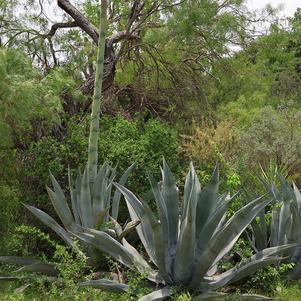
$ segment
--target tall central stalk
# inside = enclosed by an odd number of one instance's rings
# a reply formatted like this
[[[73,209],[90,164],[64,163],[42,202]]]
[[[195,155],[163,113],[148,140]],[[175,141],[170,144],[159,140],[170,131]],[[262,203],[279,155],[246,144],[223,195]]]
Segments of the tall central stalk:
[[[91,118],[90,127],[89,143],[88,150],[88,171],[89,175],[90,183],[94,182],[97,175],[98,155],[98,147],[99,125],[100,108],[101,104],[102,96],[102,84],[104,65],[105,43],[107,27],[107,0],[100,0],[100,19],[99,36],[97,56],[96,67],[96,71],[94,87],[94,93],[93,97]]]

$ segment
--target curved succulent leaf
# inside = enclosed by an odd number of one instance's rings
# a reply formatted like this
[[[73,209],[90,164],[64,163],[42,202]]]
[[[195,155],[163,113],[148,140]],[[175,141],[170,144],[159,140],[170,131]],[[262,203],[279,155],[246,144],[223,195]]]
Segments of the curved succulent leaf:
[[[46,188],[47,191],[52,202],[54,208],[60,219],[64,225],[66,229],[73,231],[77,231],[77,226],[74,220],[74,218],[64,195],[63,191],[54,176],[50,173],[50,175],[54,191],[53,191],[47,187]]]
[[[23,204],[26,208],[30,211],[47,226],[60,236],[69,246],[73,246],[74,244],[73,240],[71,239],[71,235],[62,227],[50,216],[46,213],[39,209],[29,205]]]
[[[19,278],[21,277],[7,276],[0,276],[0,281],[13,281],[21,279]]]
[[[105,232],[91,229],[85,229],[86,233],[75,233],[74,235],[78,237],[81,240],[93,246],[101,251],[106,253],[114,258],[121,263],[131,268],[133,267],[133,259],[131,255],[122,244],[121,244]]]
[[[123,231],[118,235],[118,241],[120,241],[130,233],[134,231],[139,224],[141,223],[140,220],[136,220],[129,222],[125,227]]]
[[[154,271],[136,249],[130,244],[129,244],[125,238],[122,238],[121,241],[122,244],[131,255],[133,259],[133,264],[142,275],[147,275],[147,278],[152,281],[156,283],[163,283],[163,279],[158,275],[158,271]],[[120,237],[122,230],[121,226],[119,224],[114,218],[110,217],[115,226],[116,235]]]
[[[113,197],[112,206],[111,216],[116,220],[118,219],[118,213],[120,200],[121,196],[121,192],[118,190],[116,190]],[[134,163],[129,167],[127,169],[121,177],[118,183],[120,185],[124,186],[130,174],[134,168],[135,167],[135,163]]]
[[[179,206],[178,189],[176,185],[171,171],[164,158],[163,159],[162,182],[162,193],[163,199],[165,203],[168,214],[168,253],[172,266],[175,259],[177,243],[178,238],[179,218]]]
[[[272,300],[274,299],[266,296],[255,294],[242,294],[238,297],[242,300],[254,301],[257,300]]]
[[[94,217],[92,209],[92,202],[91,198],[90,185],[88,171],[86,167],[82,178],[80,196],[80,200],[81,218],[83,227],[92,228],[94,225]]]
[[[212,213],[215,209],[217,205],[217,203],[219,199],[218,193],[219,185],[219,169],[217,165],[216,165],[210,181],[199,194],[196,212],[196,239],[198,240],[200,234],[206,222],[209,218]],[[197,181],[199,180],[198,179],[196,175],[195,176]]]
[[[211,299],[212,300],[221,299],[219,298],[224,299],[228,297],[231,298],[231,295],[225,293],[215,292],[206,292],[208,293],[203,293],[200,295],[192,298],[192,301],[199,301]],[[241,294],[238,296],[239,300],[246,300],[250,301],[261,300],[273,300],[273,298],[267,297],[262,295],[254,294]],[[233,296],[235,300],[236,300],[235,296]]]
[[[24,265],[28,265],[36,263],[40,262],[39,261],[35,259],[27,258],[16,256],[0,256],[0,262],[3,263],[9,264]]]
[[[56,212],[63,224],[66,229],[72,231],[76,231],[77,227],[72,214],[68,205],[65,199],[66,198],[60,198],[59,195],[61,194],[58,194],[50,189],[51,188],[46,187],[49,196],[54,208]]]
[[[290,228],[291,218],[291,212],[290,203],[286,201],[284,201],[280,209],[279,218],[279,219],[278,240],[276,245],[274,246],[282,245],[286,243],[287,243],[287,235]]]
[[[146,275],[146,276],[149,280],[154,282],[157,283],[164,283],[164,281],[160,275],[158,271],[153,270],[146,261],[134,247],[125,240],[127,239],[122,239],[122,244],[133,257],[134,264],[137,269],[142,275]]]
[[[271,201],[269,200],[262,200],[262,198],[258,198],[248,204],[236,212],[227,222],[212,238],[207,245],[205,249],[202,253],[199,261],[196,265],[193,280],[192,279],[193,285],[197,285],[200,281],[200,277],[204,277],[207,272],[211,266],[215,265],[220,259],[230,251],[237,240],[241,234],[251,222],[254,217]],[[196,250],[199,252],[201,250]]]
[[[200,258],[208,243],[215,233],[221,229],[221,227],[219,227],[220,223],[223,219],[225,216],[226,211],[229,206],[230,202],[237,196],[235,194],[233,197],[229,198],[225,195],[215,210],[205,224],[201,232],[198,236],[198,238],[196,242],[195,263],[196,265],[200,260]]]
[[[160,289],[142,297],[142,298],[139,299],[139,301],[158,301],[163,300],[171,296],[172,296],[172,291],[169,287],[165,287],[161,289]]]
[[[181,222],[182,222],[186,215],[187,210],[189,202],[191,196],[191,192],[193,187],[193,183],[194,169],[193,164],[194,163],[190,162],[189,171],[185,179],[184,191],[183,198],[183,206],[181,214]]]
[[[171,265],[172,267],[171,261],[172,261],[169,250],[169,234],[168,236],[169,230],[169,216],[166,205],[161,189],[159,185],[149,173],[149,180],[151,185],[152,193],[155,199],[157,207],[157,210],[159,218],[163,233],[167,234],[163,236],[162,244],[165,250],[165,259],[166,265],[165,263],[167,273],[171,274]],[[173,253],[175,252],[170,252]]]
[[[287,233],[286,234],[286,243],[291,244],[298,244],[300,238],[301,232],[301,218],[300,213],[298,210],[297,205],[296,203],[292,203],[290,206],[291,215],[290,216],[289,228]]]
[[[58,276],[58,272],[53,264],[44,263],[38,262],[39,263],[35,263],[28,265],[27,265],[21,268],[14,272],[29,272],[40,273],[51,276],[56,277]]]
[[[141,202],[133,193],[126,188],[116,183],[114,183],[117,189],[123,194],[132,220],[140,220],[141,224],[136,227],[136,230],[143,245],[148,254],[153,262],[156,264],[156,260],[154,243],[152,230],[150,222],[145,214],[145,211]]]
[[[193,268],[194,260],[194,254],[196,239],[195,241],[196,231],[196,219],[195,221],[196,214],[195,214],[197,194],[198,192],[198,187],[194,181],[190,195],[185,216],[181,223],[180,233],[176,253],[176,257],[174,271],[174,276],[177,283],[184,284],[190,280]]]
[[[88,286],[91,287],[108,291],[115,292],[126,292],[129,290],[129,286],[125,284],[116,282],[111,280],[103,279],[99,279],[101,280],[91,280],[80,283],[79,286],[84,287]]]
[[[167,258],[166,254],[166,250],[164,242],[164,241],[168,240],[164,237],[169,234],[168,233],[164,233],[163,230],[162,226],[156,218],[154,214],[147,204],[143,201],[141,201],[144,209],[144,215],[143,215],[141,220],[147,220],[149,221],[152,232],[153,240],[154,244],[154,248],[156,260],[156,264],[163,278],[168,282],[172,282],[171,280],[171,276],[168,271],[167,268],[166,258]]]
[[[192,299],[192,301],[199,301],[211,299],[211,300],[215,300],[220,298],[224,299],[229,295],[225,293],[209,291],[210,292],[205,292],[197,296],[194,296]]]
[[[252,256],[247,260],[227,271],[219,275],[212,277],[209,283],[206,284],[207,287],[209,285],[210,290],[215,290],[222,286],[235,282],[252,274],[260,268],[262,268],[278,260],[279,260],[279,255],[284,252],[292,251],[295,245],[283,245],[283,246],[268,248],[263,250]]]

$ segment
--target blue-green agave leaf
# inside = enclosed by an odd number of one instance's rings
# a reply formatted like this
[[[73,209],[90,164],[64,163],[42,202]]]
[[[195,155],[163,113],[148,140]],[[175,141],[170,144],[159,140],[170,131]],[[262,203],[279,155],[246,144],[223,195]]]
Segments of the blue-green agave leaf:
[[[204,277],[211,266],[213,266],[225,255],[230,251],[237,240],[241,234],[251,222],[253,219],[271,200],[262,200],[262,198],[258,198],[246,205],[235,213],[227,222],[212,238],[207,245],[201,256],[199,261],[196,265],[193,280],[193,285],[197,285],[200,281],[200,277]]]
[[[80,202],[81,218],[83,227],[92,228],[94,225],[94,217],[92,207],[92,202],[91,198],[90,185],[88,171],[87,167],[86,166],[82,180],[81,185]]]
[[[121,192],[117,189],[115,191],[112,203],[112,208],[111,215],[116,221],[118,218],[119,205],[121,196]],[[135,167],[135,163],[134,163],[129,167],[127,169],[121,177],[118,183],[119,185],[124,186],[130,174],[134,168]]]
[[[39,209],[29,205],[23,204],[26,208],[34,214],[37,218],[61,237],[67,244],[67,245],[72,246],[74,245],[74,241],[72,239],[70,234],[62,227],[50,216],[46,213]]]
[[[214,211],[217,205],[219,198],[218,192],[219,188],[219,169],[217,165],[216,166],[210,181],[199,194],[196,212],[196,239],[198,240],[199,236],[201,233],[204,226],[211,215]],[[197,175],[194,176],[197,178]]]
[[[142,297],[142,298],[139,299],[139,301],[158,301],[163,300],[172,296],[172,292],[171,288],[167,287],[163,287],[165,288],[160,289]]]
[[[90,280],[80,283],[79,286],[84,287],[91,287],[107,291],[116,292],[126,292],[129,290],[129,286],[125,284],[116,282],[111,280],[104,279],[100,279],[98,280]]]
[[[179,204],[178,189],[175,183],[174,178],[169,167],[163,158],[162,182],[162,193],[163,199],[165,203],[168,214],[168,253],[170,257],[170,261],[172,266],[175,259],[177,243],[178,238],[179,220]]]
[[[35,263],[27,265],[21,268],[14,272],[20,273],[23,272],[29,272],[40,273],[51,276],[56,277],[58,276],[58,272],[53,264],[38,262],[39,263]]]

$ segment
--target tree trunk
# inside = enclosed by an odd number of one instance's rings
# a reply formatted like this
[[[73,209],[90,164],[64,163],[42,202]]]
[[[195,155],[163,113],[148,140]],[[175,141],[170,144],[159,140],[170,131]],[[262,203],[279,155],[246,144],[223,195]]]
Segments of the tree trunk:
[[[95,26],[75,7],[67,0],[57,0],[58,6],[65,11],[68,15],[72,17],[76,25],[82,29],[86,34],[90,36],[95,44],[98,44],[99,40],[99,32]],[[103,90],[105,90],[113,84],[115,75],[115,70],[116,60],[115,53],[113,47],[113,42],[115,42],[116,38],[114,35],[111,39],[109,39],[102,44],[106,46],[104,51],[105,55],[104,63]],[[93,93],[95,78],[95,74],[92,74],[79,89],[85,95],[90,95]]]

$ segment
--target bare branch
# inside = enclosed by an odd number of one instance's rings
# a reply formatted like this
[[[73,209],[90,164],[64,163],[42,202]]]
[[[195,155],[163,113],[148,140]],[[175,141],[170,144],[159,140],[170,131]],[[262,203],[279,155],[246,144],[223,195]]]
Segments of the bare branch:
[[[67,14],[71,16],[79,27],[89,35],[96,44],[98,43],[98,38],[99,36],[98,31],[96,27],[78,10],[67,0],[57,0],[57,3],[60,8],[64,10]]]
[[[119,42],[124,39],[131,40],[139,40],[140,38],[140,36],[138,35],[132,34],[126,30],[118,32],[117,32],[107,39],[107,47],[110,47],[115,44]]]
[[[58,29],[65,28],[69,28],[78,27],[77,23],[75,21],[73,22],[59,23],[53,24],[48,34],[45,35],[48,37],[53,37]]]

